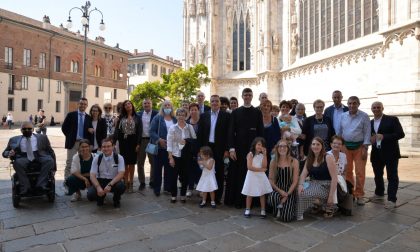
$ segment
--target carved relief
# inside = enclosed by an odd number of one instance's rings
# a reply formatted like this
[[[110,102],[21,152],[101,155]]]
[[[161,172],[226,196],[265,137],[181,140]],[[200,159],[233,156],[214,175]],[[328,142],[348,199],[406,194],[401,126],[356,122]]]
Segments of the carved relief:
[[[290,1],[290,21],[291,19],[290,25],[290,29],[291,33],[289,34],[290,36],[290,63],[292,64],[296,61],[296,57],[298,52],[298,48],[299,36],[297,32],[297,17],[296,2],[297,1],[294,0]]]
[[[259,32],[259,47],[262,48],[264,47],[264,33],[261,29]]]
[[[205,16],[206,14],[206,1],[204,0],[199,0],[198,7],[198,15]]]
[[[280,49],[280,37],[278,33],[276,32],[275,32],[272,37],[272,48],[274,53],[278,53]]]
[[[231,47],[232,46],[228,45],[226,47],[226,63],[227,67],[230,67],[231,65],[232,60],[231,55],[232,51],[231,53]]]
[[[226,8],[226,15],[227,29],[229,33],[231,30],[231,26],[233,21],[232,16],[232,8],[229,4]]]
[[[196,0],[190,0],[189,3],[189,16],[193,17],[196,16]]]

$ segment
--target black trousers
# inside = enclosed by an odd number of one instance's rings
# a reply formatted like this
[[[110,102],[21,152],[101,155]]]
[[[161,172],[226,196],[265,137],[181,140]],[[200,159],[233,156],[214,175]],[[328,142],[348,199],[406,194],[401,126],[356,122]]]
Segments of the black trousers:
[[[207,145],[211,148],[214,155],[215,165],[215,170],[216,174],[215,174],[218,187],[216,191],[216,193],[215,198],[217,202],[220,202],[223,195],[224,190],[225,174],[224,167],[225,169],[224,162],[223,158],[224,159],[223,155],[224,154],[220,155],[220,150],[218,151],[216,150],[215,145],[214,143],[210,143]]]
[[[116,202],[120,201],[121,197],[125,190],[125,187],[124,182],[120,181],[113,185],[113,186],[111,190],[111,193],[113,193],[113,201]],[[97,191],[95,187],[91,186],[88,190],[87,195],[88,200],[91,201],[97,200],[95,201],[103,203],[105,196],[100,197],[97,195]],[[107,179],[99,178],[97,179],[101,187],[104,188],[113,180],[111,179]]]
[[[191,164],[192,160],[187,160],[189,159],[188,158],[184,156],[178,157],[173,156],[175,163],[175,167],[171,167],[173,170],[170,175],[171,175],[170,179],[171,191],[172,197],[176,197],[178,193],[178,189],[177,182],[178,177],[181,184],[181,190],[180,194],[181,196],[185,196],[186,195],[187,185],[188,184],[187,177],[188,176],[187,172],[187,168],[189,164],[188,161],[189,161]]]
[[[375,178],[374,179],[376,187],[375,190],[375,194],[378,195],[383,196],[385,192],[383,174],[384,176],[384,169],[386,166],[388,185],[387,191],[388,195],[388,201],[396,202],[397,198],[396,196],[398,188],[399,183],[398,170],[398,165],[399,159],[385,161],[380,159],[376,159],[372,161],[372,165],[374,173]]]

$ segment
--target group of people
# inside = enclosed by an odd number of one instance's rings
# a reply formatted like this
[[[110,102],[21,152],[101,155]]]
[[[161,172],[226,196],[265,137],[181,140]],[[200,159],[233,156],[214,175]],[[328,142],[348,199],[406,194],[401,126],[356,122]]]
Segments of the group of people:
[[[238,208],[245,208],[244,217],[250,217],[254,197],[258,197],[261,210],[259,216],[265,219],[267,210],[282,221],[302,220],[304,211],[310,209],[314,212],[323,211],[325,217],[332,217],[338,208],[350,214],[354,198],[358,205],[365,205],[365,170],[369,145],[372,146],[371,160],[375,176],[375,198],[383,198],[385,193],[383,173],[386,166],[388,179],[388,199],[384,207],[391,208],[396,207],[398,183],[398,160],[400,156],[398,140],[405,136],[398,118],[382,114],[384,109],[382,102],[374,102],[371,107],[374,117],[371,121],[367,114],[359,109],[360,101],[357,96],[350,96],[347,101],[348,107],[342,104],[343,97],[340,91],[334,91],[332,97],[334,104],[325,109],[325,102],[318,99],[313,102],[314,115],[306,117],[304,105],[296,100],[283,101],[277,106],[272,104],[265,92],[259,95],[260,106],[252,107],[253,91],[246,87],[242,92],[243,105],[239,107],[237,97],[227,98],[214,95],[210,96],[210,106],[204,105],[205,95],[201,92],[197,93],[196,102],[183,102],[180,108],[175,109],[170,101],[164,101],[158,111],[152,110],[152,99],[144,99],[141,110],[137,113],[131,101],[127,100],[122,103],[117,117],[113,115],[111,103],[103,104],[104,114],[100,105],[93,105],[86,114],[88,102],[85,97],[79,101],[78,110],[67,114],[61,128],[66,138],[67,159],[65,170],[65,185],[74,202],[81,199],[81,190],[88,189],[88,200],[96,200],[98,205],[103,205],[105,194],[113,193],[114,206],[119,207],[122,193],[134,191],[134,169],[137,164],[139,191],[146,188],[144,165],[147,156],[151,166],[149,184],[157,198],[162,190],[171,194],[170,202],[186,202],[194,189],[201,192],[200,208],[209,205],[213,208],[222,203]],[[181,185],[179,193],[178,180]]]

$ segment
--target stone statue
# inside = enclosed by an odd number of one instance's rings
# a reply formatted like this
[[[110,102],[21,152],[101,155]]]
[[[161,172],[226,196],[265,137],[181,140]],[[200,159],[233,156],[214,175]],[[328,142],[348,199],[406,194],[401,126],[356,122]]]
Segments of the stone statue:
[[[264,47],[264,33],[261,29],[259,32],[259,45],[260,47]]]
[[[206,0],[199,0],[198,9],[198,15],[202,15],[205,16],[206,14]]]
[[[206,44],[202,42],[199,42],[199,63],[205,63],[204,60],[205,62],[206,50]]]
[[[196,0],[190,0],[189,5],[189,15],[193,17],[196,15]]]
[[[273,49],[274,52],[278,52],[280,48],[280,39],[278,34],[276,33],[274,33],[272,37]]]
[[[189,51],[189,61],[190,65],[194,65],[195,63],[195,48],[191,43]]]
[[[299,37],[296,31],[296,30],[295,28],[292,32],[291,37],[291,51],[292,55],[296,55],[298,50],[298,43]]]

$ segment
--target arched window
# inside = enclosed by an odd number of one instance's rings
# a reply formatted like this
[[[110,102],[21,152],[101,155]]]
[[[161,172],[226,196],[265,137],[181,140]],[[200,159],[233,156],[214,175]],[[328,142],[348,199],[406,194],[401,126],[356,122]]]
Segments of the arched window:
[[[378,12],[378,0],[300,0],[299,5],[299,42],[300,58],[317,52],[370,34],[378,31],[379,27]]]
[[[71,64],[70,69],[71,67],[70,71],[74,73],[78,73],[79,66],[79,62],[75,60],[71,60]]]
[[[102,67],[98,65],[96,65],[95,68],[94,76],[99,77],[103,76],[102,75]]]
[[[250,48],[251,34],[250,27],[251,29],[249,13],[247,13],[245,21],[244,20],[244,16],[242,12],[239,17],[239,22],[237,22],[237,16],[235,12],[233,23],[232,41],[233,43],[232,51],[233,59],[233,71],[239,71],[250,70],[250,61],[251,55]]]

